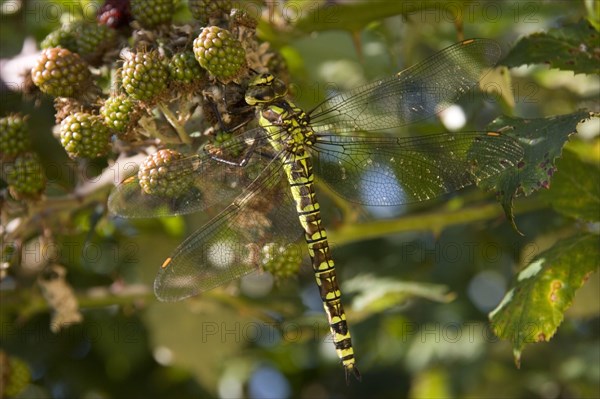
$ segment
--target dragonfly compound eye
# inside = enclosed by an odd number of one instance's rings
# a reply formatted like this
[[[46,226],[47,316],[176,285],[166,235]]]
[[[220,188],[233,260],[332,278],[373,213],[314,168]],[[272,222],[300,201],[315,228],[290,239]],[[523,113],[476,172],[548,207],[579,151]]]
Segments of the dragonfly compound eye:
[[[256,105],[260,103],[269,103],[282,98],[287,94],[287,87],[281,80],[277,79],[271,74],[259,74],[250,81],[245,97],[246,102],[250,105]]]

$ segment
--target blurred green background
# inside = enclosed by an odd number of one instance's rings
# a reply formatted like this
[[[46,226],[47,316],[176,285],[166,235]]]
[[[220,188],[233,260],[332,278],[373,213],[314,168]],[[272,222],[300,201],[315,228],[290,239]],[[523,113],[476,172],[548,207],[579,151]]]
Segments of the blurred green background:
[[[328,335],[326,320],[310,270],[304,269],[296,279],[275,282],[269,275],[250,276],[227,286],[179,303],[158,303],[150,290],[158,267],[183,238],[200,227],[194,216],[130,222],[106,216],[101,198],[81,208],[58,235],[60,242],[59,260],[68,270],[67,279],[76,291],[84,321],[56,334],[49,330],[50,313],[32,277],[17,288],[3,281],[2,290],[0,347],[9,355],[22,359],[31,371],[32,382],[21,397],[84,398],[238,398],[401,398],[501,398],[600,398],[600,281],[596,272],[579,292],[556,336],[549,343],[529,345],[524,352],[520,370],[515,367],[510,343],[497,339],[489,329],[487,314],[499,304],[516,271],[563,236],[575,222],[554,211],[535,194],[514,204],[522,237],[512,230],[492,196],[473,188],[412,207],[359,209],[356,205],[341,204],[325,192],[321,196],[324,218],[329,229],[362,382],[346,382]],[[374,1],[369,8],[337,8],[361,2],[278,2],[284,21],[275,16],[259,23],[259,36],[281,51],[287,61],[296,101],[309,110],[332,88],[347,89],[397,72],[465,37],[494,38],[508,51],[519,37],[571,23],[598,12],[597,2],[574,1],[526,2],[406,2],[402,14],[389,7],[394,1]],[[466,103],[467,129],[480,129],[501,113],[530,118],[569,113],[581,108],[598,111],[599,78],[536,66],[511,70],[514,106],[507,98]],[[1,60],[13,60],[27,53],[27,41],[38,41],[60,24],[60,16],[72,7],[86,6],[95,11],[94,2],[2,1]],[[33,114],[30,124],[35,146],[47,165],[57,166],[56,187],[74,184],[67,174],[70,162],[52,135],[54,109],[48,97],[35,100],[2,88],[1,115],[16,111]],[[397,220],[397,232],[358,241],[344,234],[344,213],[358,213],[360,221],[386,219]],[[568,146],[596,163],[599,149],[596,125],[589,137],[576,136]],[[41,244],[33,239],[23,269],[34,268]],[[426,131],[444,130],[435,120],[410,128]],[[456,221],[443,219],[448,211],[464,211]],[[418,221],[437,216],[436,229]],[[56,3],[56,15],[48,6]],[[186,20],[185,10],[177,18]]]

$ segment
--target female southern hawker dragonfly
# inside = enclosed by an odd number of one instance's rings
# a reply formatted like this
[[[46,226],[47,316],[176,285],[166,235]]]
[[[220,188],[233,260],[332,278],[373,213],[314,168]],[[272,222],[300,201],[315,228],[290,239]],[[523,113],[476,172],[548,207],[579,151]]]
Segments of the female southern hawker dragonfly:
[[[245,97],[247,103],[256,108],[259,127],[234,136],[220,146],[207,146],[202,153],[175,161],[169,166],[173,179],[190,181],[189,188],[176,197],[148,194],[140,187],[137,175],[125,180],[114,190],[109,199],[109,210],[122,217],[154,217],[204,211],[211,216],[204,226],[187,238],[161,266],[154,287],[157,297],[164,301],[176,301],[206,291],[258,269],[273,256],[273,248],[284,248],[298,239],[303,233],[337,353],[348,374],[360,379],[325,229],[322,225],[314,181],[319,178],[343,198],[356,203],[382,206],[424,201],[488,178],[517,163],[524,153],[515,140],[498,132],[468,132],[399,137],[388,135],[394,129],[432,116],[476,86],[481,78],[499,59],[501,49],[495,42],[484,39],[471,39],[453,45],[396,75],[329,98],[307,114],[286,98],[287,87],[270,74],[259,74],[250,80]]]

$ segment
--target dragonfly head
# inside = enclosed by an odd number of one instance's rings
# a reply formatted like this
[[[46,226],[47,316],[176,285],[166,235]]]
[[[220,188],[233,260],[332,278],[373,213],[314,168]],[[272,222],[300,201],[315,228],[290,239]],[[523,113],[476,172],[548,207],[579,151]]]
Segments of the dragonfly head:
[[[268,104],[281,99],[287,95],[287,86],[281,80],[274,77],[273,75],[264,73],[256,76],[251,80],[245,95],[245,101],[250,105]]]

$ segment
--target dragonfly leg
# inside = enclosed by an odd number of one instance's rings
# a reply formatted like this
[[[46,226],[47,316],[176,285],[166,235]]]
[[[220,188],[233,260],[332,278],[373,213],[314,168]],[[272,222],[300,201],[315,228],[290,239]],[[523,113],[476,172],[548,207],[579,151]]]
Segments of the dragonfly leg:
[[[258,135],[253,139],[249,147],[244,152],[243,157],[239,160],[232,160],[226,159],[215,154],[209,154],[210,158],[215,161],[220,162],[232,166],[241,167],[245,167],[248,163],[251,157],[256,153],[259,141]]]

